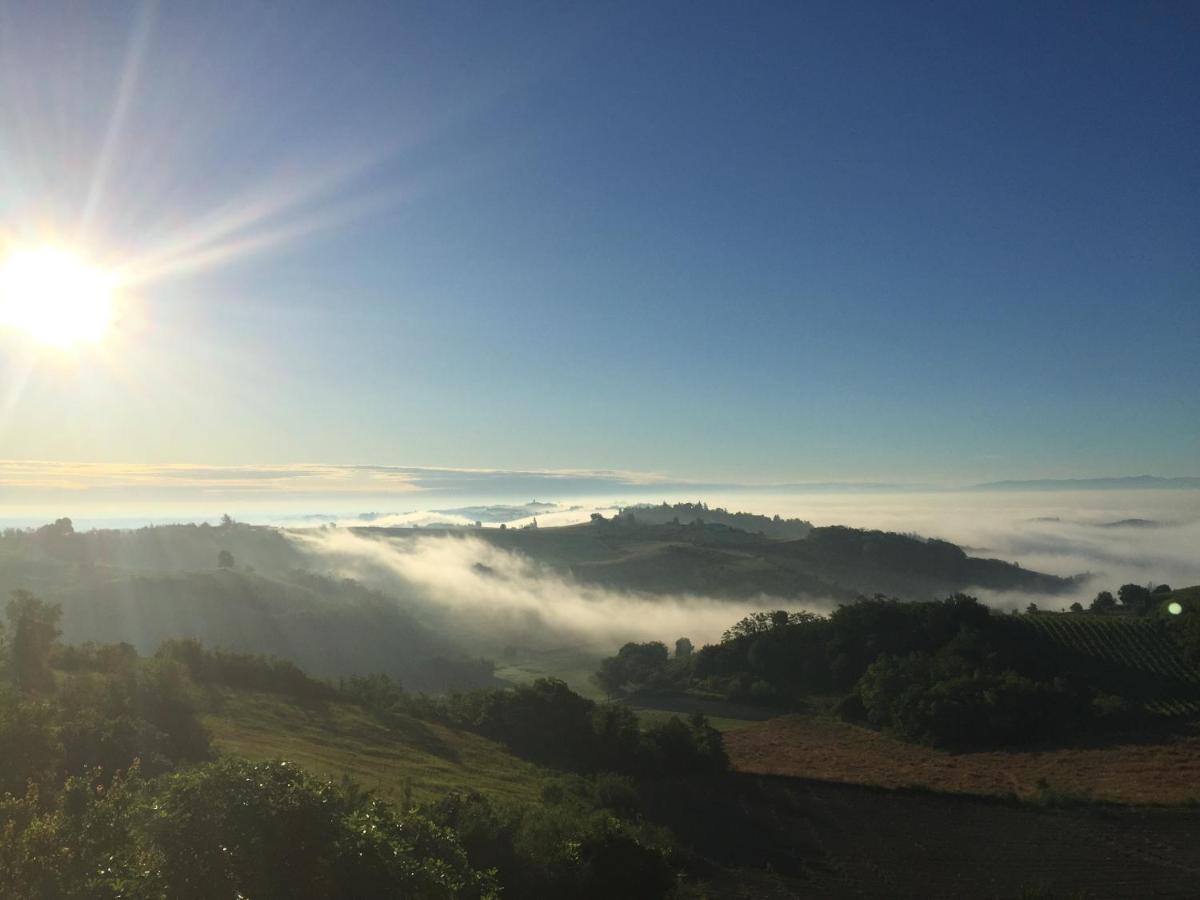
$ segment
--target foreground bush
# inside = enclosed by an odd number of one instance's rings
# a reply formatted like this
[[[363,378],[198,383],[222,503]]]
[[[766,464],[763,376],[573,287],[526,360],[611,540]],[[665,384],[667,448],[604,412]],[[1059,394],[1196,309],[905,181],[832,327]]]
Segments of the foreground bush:
[[[315,778],[286,763],[260,763],[228,759],[146,781],[136,772],[103,788],[82,777],[70,779],[55,806],[40,812],[36,793],[0,804],[0,895],[33,898],[256,898],[323,898],[406,897],[421,898],[496,897],[492,876],[475,871],[453,832],[416,813],[405,813],[353,790]]]
[[[541,805],[496,802],[476,793],[448,795],[426,809],[430,818],[457,831],[474,867],[495,870],[504,896],[593,900],[655,900],[669,895],[676,881],[663,832],[636,820],[632,808],[635,803],[633,783],[613,775],[591,780],[577,778],[547,785]]]

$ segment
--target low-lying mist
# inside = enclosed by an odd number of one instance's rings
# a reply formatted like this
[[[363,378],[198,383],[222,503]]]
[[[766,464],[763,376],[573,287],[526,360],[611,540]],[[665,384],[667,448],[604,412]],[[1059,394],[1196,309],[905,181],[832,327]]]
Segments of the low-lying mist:
[[[801,515],[819,525],[839,524],[917,534],[953,541],[973,556],[997,558],[1018,563],[1025,568],[1061,576],[1090,574],[1075,596],[1056,596],[1047,608],[1058,608],[1078,599],[1085,604],[1100,590],[1113,590],[1125,583],[1164,583],[1179,587],[1200,583],[1200,491],[1043,491],[908,493],[770,498],[781,515]],[[1002,608],[1023,607],[1034,597],[978,592],[980,599]]]
[[[397,538],[367,537],[340,528],[292,534],[328,570],[379,588],[420,609],[426,618],[440,620],[461,640],[474,647],[496,653],[513,646],[546,649],[567,645],[608,653],[626,641],[672,640],[686,636],[698,645],[718,641],[723,632],[750,612],[784,605],[826,612],[833,608],[833,602],[816,598],[799,603],[766,597],[736,601],[689,595],[646,595],[618,592],[578,583],[527,558],[465,534],[461,536],[443,534]]]
[[[1090,573],[1074,594],[1043,598],[975,589],[980,599],[1001,610],[1022,609],[1033,600],[1048,609],[1065,608],[1076,599],[1086,605],[1098,590],[1114,590],[1125,582],[1184,585],[1200,584],[1200,492],[1134,491],[1031,491],[792,495],[748,493],[705,498],[710,506],[809,519],[817,525],[841,524],[943,538],[963,546],[971,555],[1015,561],[1025,568],[1065,576]],[[327,568],[381,588],[416,605],[469,638],[471,644],[498,652],[505,646],[585,645],[606,652],[627,640],[669,640],[686,635],[698,644],[713,641],[749,611],[783,606],[828,613],[836,604],[827,598],[731,600],[682,594],[649,596],[612,591],[582,583],[469,535],[431,534],[400,538],[366,537],[340,528],[303,533],[295,538]],[[542,527],[585,521],[592,512],[610,513],[632,501],[592,498],[559,503],[467,508],[377,517],[371,525],[500,523],[519,528],[537,518]]]

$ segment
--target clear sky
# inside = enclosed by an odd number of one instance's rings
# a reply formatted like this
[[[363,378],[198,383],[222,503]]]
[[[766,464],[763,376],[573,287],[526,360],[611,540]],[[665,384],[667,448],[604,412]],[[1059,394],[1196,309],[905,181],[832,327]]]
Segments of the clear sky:
[[[99,341],[52,347],[16,327],[0,328],[0,459],[143,465],[363,464],[517,469],[608,469],[737,482],[852,480],[978,481],[1056,476],[1200,475],[1200,9],[1193,3],[487,3],[73,4],[0,2],[0,253],[55,242],[120,275],[113,322]]]

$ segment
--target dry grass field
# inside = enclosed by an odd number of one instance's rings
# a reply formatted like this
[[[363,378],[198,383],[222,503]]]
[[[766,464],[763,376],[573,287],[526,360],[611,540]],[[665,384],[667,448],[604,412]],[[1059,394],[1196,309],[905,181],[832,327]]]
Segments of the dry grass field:
[[[892,788],[912,787],[985,796],[1012,796],[1034,800],[1055,795],[1068,795],[1113,803],[1177,805],[1200,801],[1200,735],[1119,744],[1023,751],[979,752],[953,754],[919,746],[823,715],[797,715],[760,722],[725,734],[725,743],[735,769],[745,772]]]

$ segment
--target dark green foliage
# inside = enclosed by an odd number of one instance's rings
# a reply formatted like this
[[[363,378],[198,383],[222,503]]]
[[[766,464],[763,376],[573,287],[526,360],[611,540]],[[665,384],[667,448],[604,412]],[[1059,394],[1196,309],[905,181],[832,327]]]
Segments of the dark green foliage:
[[[710,688],[721,690],[732,698],[791,706],[799,703],[806,694],[849,690],[881,653],[897,655],[934,651],[965,628],[979,627],[990,619],[989,611],[973,598],[957,595],[939,603],[906,603],[880,596],[841,607],[825,620],[806,613],[760,613],[742,620],[729,631],[720,645],[704,647],[696,656],[694,676]]]
[[[888,727],[909,740],[956,748],[1022,744],[1070,736],[1092,726],[1097,718],[1112,720],[1107,724],[1129,724],[1131,709],[1110,705],[1093,708],[1093,693],[1079,682],[1063,678],[1052,682],[1038,681],[1008,669],[990,672],[978,657],[949,646],[933,656],[919,653],[903,657],[881,656],[860,679],[857,690],[867,720],[878,727]]]
[[[52,694],[31,697],[0,689],[0,792],[22,793],[30,781],[52,791],[68,776],[92,772],[94,777],[106,776],[139,760],[148,772],[163,772],[179,761],[201,760],[211,756],[208,734],[200,723],[190,681],[178,666],[150,660],[124,674],[89,672],[64,676]]]
[[[710,728],[701,715],[685,723],[675,719],[642,733],[638,728],[635,714],[627,708],[616,704],[597,704],[572,692],[565,683],[556,679],[543,679],[508,690],[477,691],[451,695],[442,708],[450,720],[501,742],[520,755],[547,764],[578,771],[593,772],[606,770],[651,777],[676,771],[719,772],[729,767],[718,732]]]
[[[767,633],[788,625],[798,625],[814,621],[818,618],[813,614],[803,611],[790,613],[782,610],[755,612],[743,618],[724,633],[722,641],[730,641],[736,638]]]
[[[53,689],[54,681],[50,666],[50,650],[60,633],[58,625],[61,618],[61,611],[59,607],[46,604],[27,591],[16,590],[7,606],[8,632],[8,657],[12,680],[19,689],[26,692],[45,692]]]
[[[593,779],[563,779],[547,786],[540,805],[521,805],[492,801],[478,794],[450,794],[423,810],[432,820],[457,831],[473,868],[494,869],[505,896],[548,898],[662,898],[675,882],[662,833],[636,820],[637,797],[633,782],[606,774]]]
[[[1031,613],[1024,616],[997,616],[971,597],[957,595],[935,603],[904,603],[882,596],[841,607],[827,619],[795,619],[763,614],[738,624],[720,645],[703,648],[696,656],[694,674],[697,684],[735,698],[797,706],[807,693],[850,692],[838,705],[842,715],[893,729],[909,739],[955,747],[974,747],[1064,739],[1083,732],[1128,728],[1143,723],[1144,709],[1156,699],[1190,688],[1192,678],[1175,665],[1170,672],[1152,669],[1162,652],[1162,636],[1131,632],[1119,658],[1097,656],[1055,640],[1047,629],[1138,625],[1144,629],[1169,628],[1182,635],[1187,627],[1186,615],[1158,627],[1147,620]]]
[[[1116,609],[1116,600],[1110,591],[1100,591],[1091,603],[1089,608],[1093,612],[1102,614],[1111,612]]]
[[[290,660],[206,648],[196,639],[172,639],[162,643],[155,655],[158,659],[175,661],[186,669],[191,678],[200,684],[221,685],[247,690],[271,691],[300,698],[327,699],[336,696],[336,689],[327,683],[311,678]]]
[[[663,643],[655,641],[646,643],[627,643],[621,647],[616,656],[604,659],[593,679],[609,696],[630,694],[645,691],[661,690],[670,686],[673,680],[669,665],[668,649]]]
[[[11,803],[0,813],[15,826],[0,835],[0,888],[6,895],[33,898],[204,898],[213,897],[314,898],[392,896],[442,898],[495,896],[490,878],[472,869],[453,832],[415,813],[401,813],[354,790],[316,779],[285,763],[258,763],[226,759],[147,782],[134,774],[102,789],[83,778],[70,779],[57,803],[47,812],[38,812],[36,797]]]
[[[720,732],[710,726],[703,715],[695,714],[685,722],[676,716],[648,728],[642,740],[650,759],[651,771],[673,775],[714,774],[728,769],[729,761],[724,749]]]
[[[235,563],[233,555],[226,549],[222,549],[218,552],[217,559],[217,564],[219,568],[226,569],[230,569],[234,568]]]
[[[1130,583],[1123,585],[1118,589],[1118,597],[1122,606],[1139,614],[1147,611],[1152,603],[1152,594],[1150,589],[1144,586]]]

